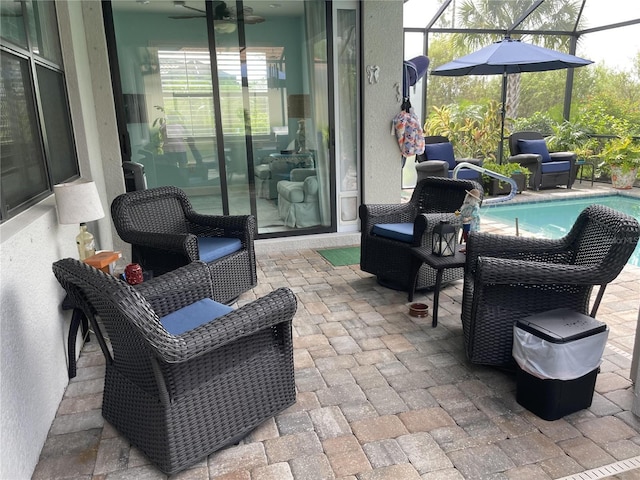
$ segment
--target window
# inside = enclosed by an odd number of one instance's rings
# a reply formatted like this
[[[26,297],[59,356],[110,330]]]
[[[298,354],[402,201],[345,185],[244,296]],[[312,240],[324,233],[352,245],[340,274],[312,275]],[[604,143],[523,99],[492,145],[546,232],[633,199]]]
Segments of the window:
[[[0,78],[0,179],[1,219],[5,221],[51,193],[54,184],[70,180],[79,175],[63,73],[60,63],[61,55],[53,2],[26,1],[12,3],[9,7],[0,9],[0,54],[2,67]]]
[[[181,125],[190,137],[210,137],[215,135],[213,100],[213,93],[209,52],[203,49],[186,49],[175,51],[159,49],[158,56],[162,93],[167,124],[167,136],[172,137],[172,130],[177,132],[181,129],[175,125]],[[221,111],[226,135],[245,135],[243,114],[242,77],[240,57],[237,52],[219,50],[217,54],[219,85],[221,93]],[[253,135],[270,135],[267,60],[265,52],[248,49],[247,54],[247,75],[250,94],[251,126]]]

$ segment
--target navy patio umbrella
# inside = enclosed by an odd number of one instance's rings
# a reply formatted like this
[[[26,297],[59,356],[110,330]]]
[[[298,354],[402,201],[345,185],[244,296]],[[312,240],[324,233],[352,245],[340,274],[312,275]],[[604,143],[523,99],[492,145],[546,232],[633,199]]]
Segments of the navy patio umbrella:
[[[433,69],[430,74],[440,76],[491,75],[502,75],[501,122],[501,131],[498,155],[499,162],[502,158],[504,131],[507,75],[517,73],[547,71],[585,66],[594,62],[582,58],[531,44],[506,36],[503,40],[494,43],[477,51]]]

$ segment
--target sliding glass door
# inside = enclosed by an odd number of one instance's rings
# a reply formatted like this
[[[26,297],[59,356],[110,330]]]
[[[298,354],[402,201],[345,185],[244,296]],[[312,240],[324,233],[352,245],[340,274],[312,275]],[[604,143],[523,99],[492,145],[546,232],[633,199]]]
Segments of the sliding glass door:
[[[324,0],[291,0],[268,4],[263,1],[227,2],[118,0],[105,10],[112,23],[112,54],[116,64],[122,109],[122,129],[128,144],[124,151],[127,160],[144,164],[148,187],[175,185],[185,190],[198,211],[213,214],[255,214],[261,236],[271,236],[335,230],[333,164],[329,148],[329,72],[327,68],[327,32]]]

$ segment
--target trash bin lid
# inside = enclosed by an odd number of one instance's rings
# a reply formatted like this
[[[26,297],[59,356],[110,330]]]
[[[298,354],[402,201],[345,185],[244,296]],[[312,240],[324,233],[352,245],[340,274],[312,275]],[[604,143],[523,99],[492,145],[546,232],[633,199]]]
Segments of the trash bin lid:
[[[541,338],[553,343],[565,343],[569,342],[605,331],[607,327],[605,323],[583,314],[571,310],[566,308],[562,308],[544,312],[527,317],[516,322],[516,326]]]

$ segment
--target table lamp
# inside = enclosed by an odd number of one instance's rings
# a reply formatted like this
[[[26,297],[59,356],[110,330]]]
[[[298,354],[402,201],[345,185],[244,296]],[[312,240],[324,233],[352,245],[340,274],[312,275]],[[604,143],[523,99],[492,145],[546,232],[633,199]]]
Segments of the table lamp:
[[[310,101],[310,95],[306,94],[292,94],[288,96],[287,103],[287,113],[289,118],[295,118],[299,119],[296,134],[296,152],[299,153],[308,151],[306,147],[306,132],[305,119],[311,114]]]
[[[75,182],[59,184],[54,186],[54,190],[59,224],[80,224],[80,232],[76,238],[76,242],[80,260],[84,260],[89,257],[95,254],[95,243],[93,235],[87,229],[86,222],[97,220],[105,216],[95,183],[91,181],[80,180]]]

